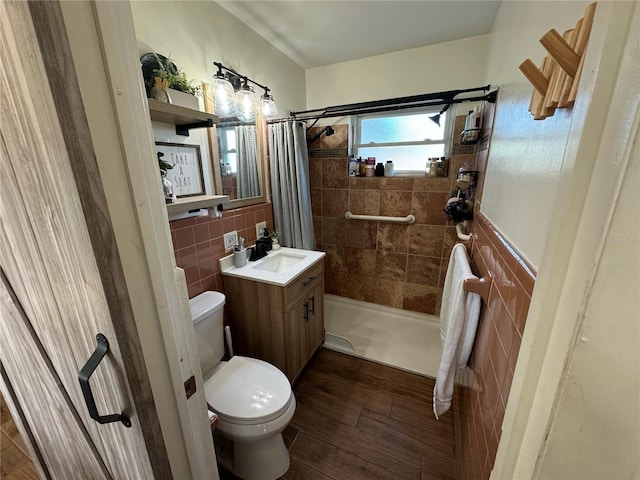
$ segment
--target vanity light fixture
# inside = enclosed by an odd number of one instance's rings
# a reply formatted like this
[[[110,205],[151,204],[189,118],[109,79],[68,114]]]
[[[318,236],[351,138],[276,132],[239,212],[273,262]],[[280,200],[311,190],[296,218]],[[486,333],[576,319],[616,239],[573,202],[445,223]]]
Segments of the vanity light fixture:
[[[219,69],[214,76],[213,89],[215,113],[221,116],[226,117],[237,115],[243,122],[252,122],[255,118],[255,114],[259,104],[263,116],[267,119],[271,119],[277,115],[277,107],[269,88],[217,62],[212,62]],[[260,98],[259,102],[249,82],[263,89],[264,93]]]

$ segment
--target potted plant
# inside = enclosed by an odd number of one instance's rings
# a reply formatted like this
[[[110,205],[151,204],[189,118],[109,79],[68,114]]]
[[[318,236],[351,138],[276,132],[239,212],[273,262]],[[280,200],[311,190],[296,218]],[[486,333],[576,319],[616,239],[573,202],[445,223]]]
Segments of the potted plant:
[[[170,58],[154,53],[143,55],[141,61],[143,64],[143,73],[145,77],[145,83],[150,97],[158,100],[176,104],[190,108],[198,109],[199,105],[199,100],[195,97],[201,95],[201,87],[193,84],[194,80],[188,80],[186,75]]]
[[[176,197],[173,192],[173,188],[171,182],[166,178],[167,170],[173,169],[175,165],[171,165],[166,161],[162,159],[165,153],[161,152],[157,152],[157,156],[161,175],[162,179],[163,189],[166,203],[173,203],[176,201]]]

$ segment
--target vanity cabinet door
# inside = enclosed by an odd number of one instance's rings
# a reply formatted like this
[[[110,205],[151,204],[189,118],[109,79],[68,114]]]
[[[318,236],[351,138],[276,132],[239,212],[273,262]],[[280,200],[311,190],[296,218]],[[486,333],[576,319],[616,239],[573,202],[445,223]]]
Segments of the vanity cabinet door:
[[[306,297],[303,297],[291,308],[284,314],[284,336],[286,355],[286,374],[290,381],[293,381],[307,361],[307,321],[305,320],[308,310],[308,305]]]
[[[324,287],[321,280],[318,284],[311,288],[306,297],[309,311],[308,320],[306,324],[307,329],[306,334],[306,359],[308,360],[315,351],[322,343],[324,339]]]

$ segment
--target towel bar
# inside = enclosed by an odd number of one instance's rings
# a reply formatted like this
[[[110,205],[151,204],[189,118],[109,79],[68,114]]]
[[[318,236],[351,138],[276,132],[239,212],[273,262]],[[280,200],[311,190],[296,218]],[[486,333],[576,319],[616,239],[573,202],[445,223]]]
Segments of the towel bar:
[[[468,279],[463,282],[463,289],[468,292],[479,294],[486,304],[488,302],[490,289],[493,279],[493,272],[488,272],[485,276],[479,279]]]
[[[345,218],[349,220],[362,220],[384,222],[395,223],[399,223],[410,224],[415,222],[415,217],[411,214],[405,217],[376,216],[370,215],[355,215],[348,211],[345,214]]]

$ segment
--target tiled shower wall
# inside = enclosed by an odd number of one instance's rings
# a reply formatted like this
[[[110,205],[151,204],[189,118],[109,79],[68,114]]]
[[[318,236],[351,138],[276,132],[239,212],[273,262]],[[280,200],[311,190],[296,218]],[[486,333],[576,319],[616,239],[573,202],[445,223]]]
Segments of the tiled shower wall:
[[[461,154],[465,147],[455,143],[448,178],[430,177],[411,178],[405,177],[348,177],[347,125],[334,125],[335,134],[329,137],[323,136],[310,147],[310,179],[312,190],[312,208],[317,249],[326,251],[325,268],[325,287],[327,293],[408,310],[432,314],[439,314],[443,283],[451,248],[456,241],[455,228],[447,223],[442,209],[455,186],[455,172],[465,164],[473,167],[476,162],[476,153]],[[355,214],[390,216],[406,216],[413,213],[417,221],[410,225],[394,224],[354,220],[347,220],[343,217],[348,210]],[[460,117],[453,138],[457,139],[464,123],[464,117]],[[322,127],[313,127],[308,135],[312,136]]]
[[[268,229],[273,232],[273,214],[271,202],[256,205],[222,212],[222,218],[214,218],[207,216],[194,217],[171,221],[170,227],[176,261],[176,265],[184,269],[190,299],[206,290],[224,291],[218,260],[231,253],[225,253],[223,234],[236,230],[239,236],[245,237],[246,246],[254,243],[256,239],[255,224],[266,220]]]
[[[456,479],[461,480],[488,479],[494,464],[510,390],[535,280],[535,272],[480,211],[489,146],[486,140],[490,137],[493,115],[493,105],[488,105],[485,120],[485,143],[479,147],[478,157],[479,183],[476,191],[475,216],[471,229],[473,236],[470,252],[472,269],[476,275],[483,276],[489,271],[493,272],[494,278],[488,302],[483,304],[474,347],[469,364],[475,375],[475,385],[470,388],[456,385],[453,400],[456,459]]]

